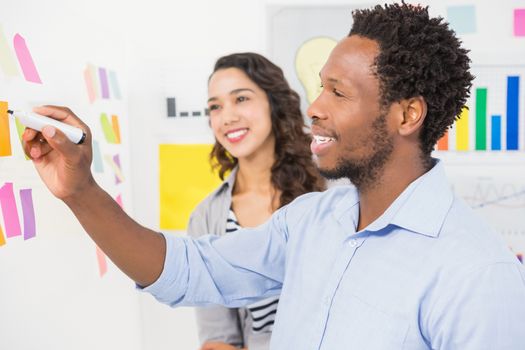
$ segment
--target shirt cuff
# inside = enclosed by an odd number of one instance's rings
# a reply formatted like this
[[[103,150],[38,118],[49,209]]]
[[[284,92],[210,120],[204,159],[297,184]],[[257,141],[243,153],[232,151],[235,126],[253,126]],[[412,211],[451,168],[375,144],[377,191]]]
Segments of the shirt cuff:
[[[157,280],[147,287],[142,287],[136,284],[136,289],[140,291],[148,293],[152,295],[161,302],[173,306],[180,302],[184,296],[187,289],[189,272],[188,272],[187,248],[184,238],[178,237],[170,234],[160,233],[164,236],[166,245],[166,254],[164,262],[163,270]]]

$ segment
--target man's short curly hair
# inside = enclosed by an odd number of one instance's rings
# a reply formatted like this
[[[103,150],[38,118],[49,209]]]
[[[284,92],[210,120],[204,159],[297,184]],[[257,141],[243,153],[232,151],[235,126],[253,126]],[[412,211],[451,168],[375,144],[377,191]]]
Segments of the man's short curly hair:
[[[470,94],[470,90],[474,76],[469,72],[470,62],[467,50],[461,47],[461,42],[441,17],[429,18],[428,7],[417,6],[404,3],[379,6],[369,9],[357,10],[353,12],[354,23],[349,34],[361,36],[374,40],[379,44],[380,51],[376,59],[375,68],[380,83],[381,105],[388,106],[393,102],[421,95],[426,100],[428,111],[420,134],[421,148],[424,158],[429,157],[436,143],[459,116],[461,110]]]

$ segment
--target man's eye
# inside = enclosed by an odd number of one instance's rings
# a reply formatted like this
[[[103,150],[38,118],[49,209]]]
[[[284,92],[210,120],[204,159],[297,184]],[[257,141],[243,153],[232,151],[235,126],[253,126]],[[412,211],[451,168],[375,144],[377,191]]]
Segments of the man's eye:
[[[339,92],[335,89],[333,89],[334,96],[335,95],[338,97],[344,97],[344,95]]]

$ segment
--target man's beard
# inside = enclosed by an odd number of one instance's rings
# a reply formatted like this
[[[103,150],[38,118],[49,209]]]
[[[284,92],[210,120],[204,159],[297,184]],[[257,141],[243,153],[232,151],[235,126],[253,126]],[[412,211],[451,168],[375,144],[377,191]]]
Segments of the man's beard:
[[[356,160],[351,160],[340,158],[337,163],[334,169],[319,169],[320,173],[328,179],[333,179],[348,178],[357,188],[361,192],[374,187],[382,174],[385,165],[393,151],[393,140],[388,134],[385,114],[380,114],[372,124],[372,132],[371,139],[365,142],[370,145],[371,153],[363,158]]]

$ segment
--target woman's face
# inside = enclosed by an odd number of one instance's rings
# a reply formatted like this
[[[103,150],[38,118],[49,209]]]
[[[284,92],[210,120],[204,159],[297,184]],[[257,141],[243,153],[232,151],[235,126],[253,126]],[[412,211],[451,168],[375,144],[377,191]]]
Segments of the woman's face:
[[[258,87],[242,70],[235,68],[227,68],[216,71],[210,79],[208,87],[208,106],[210,114],[210,124],[217,141],[233,156],[239,160],[252,158],[259,154],[266,152],[274,153],[275,138],[272,132],[271,113],[268,98],[264,90]]]

